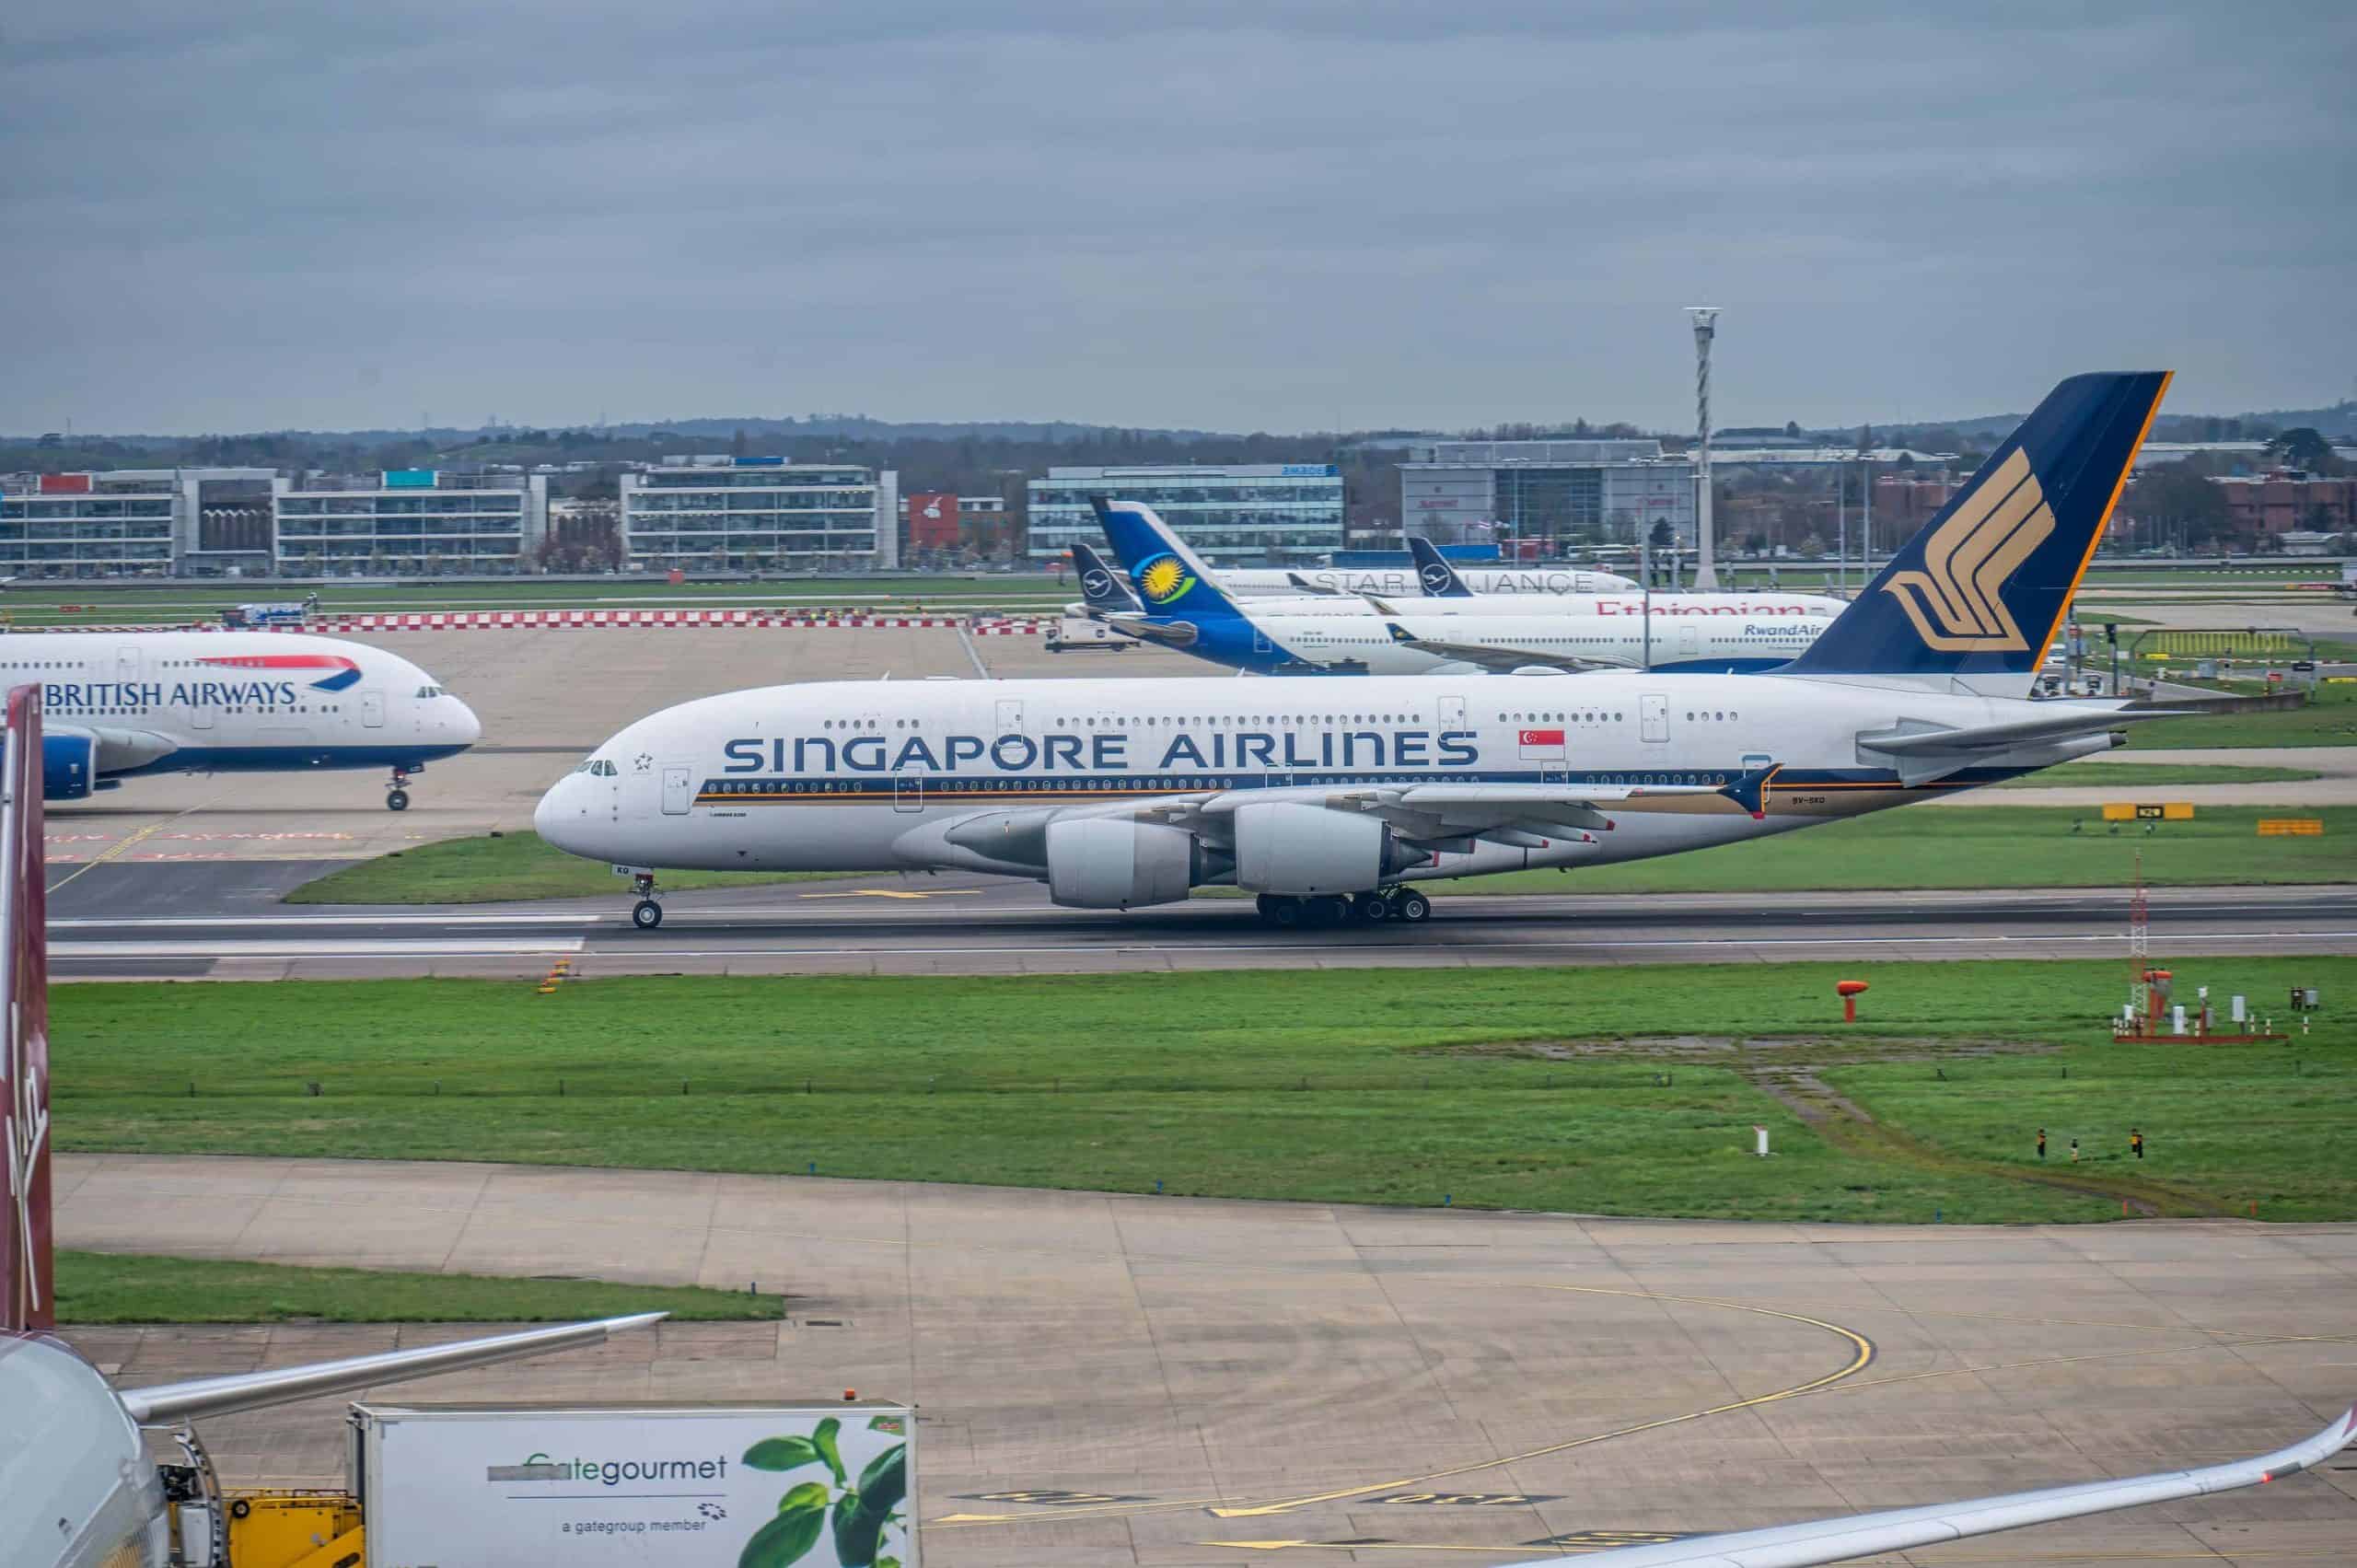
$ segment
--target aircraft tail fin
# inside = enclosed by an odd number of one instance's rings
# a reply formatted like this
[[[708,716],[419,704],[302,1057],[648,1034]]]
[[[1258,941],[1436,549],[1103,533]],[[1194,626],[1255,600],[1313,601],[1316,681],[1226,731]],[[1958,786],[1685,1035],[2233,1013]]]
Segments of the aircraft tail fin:
[[[1072,547],[1084,604],[1089,610],[1104,612],[1138,612],[1144,606],[1125,580],[1085,542],[1075,541]]]
[[[1141,503],[1094,497],[1091,502],[1115,554],[1130,576],[1148,614],[1241,617],[1242,612],[1205,565],[1150,507]]]
[[[0,1330],[46,1330],[55,1325],[50,1162],[49,1084],[41,687],[23,684],[6,693],[6,764],[0,764],[0,1156],[5,1158],[6,1191],[0,1194]]]
[[[1852,675],[1960,680],[1990,695],[2026,695],[2102,534],[2171,377],[2168,371],[2079,375],[2059,384],[1930,523],[1898,551],[1871,586],[1836,619],[1806,651],[1778,672],[1794,675]]]
[[[1417,568],[1423,593],[1432,598],[1473,598],[1472,591],[1433,542],[1422,536],[1410,536],[1408,542]]]

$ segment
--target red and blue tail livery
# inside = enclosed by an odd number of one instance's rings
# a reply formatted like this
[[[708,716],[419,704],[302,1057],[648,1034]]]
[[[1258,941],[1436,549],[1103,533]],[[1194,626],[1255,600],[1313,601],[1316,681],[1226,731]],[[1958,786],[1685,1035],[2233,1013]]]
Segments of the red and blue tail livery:
[[[2100,538],[2170,380],[2167,372],[2090,373],[2061,381],[1928,526],[1898,550],[1869,588],[1784,673],[1804,675],[1996,676],[2015,686],[2035,677]]]
[[[308,682],[311,689],[330,692],[342,691],[359,682],[363,675],[356,661],[343,656],[310,653],[288,653],[206,657],[197,661],[209,667],[280,671],[329,671],[326,677]]]

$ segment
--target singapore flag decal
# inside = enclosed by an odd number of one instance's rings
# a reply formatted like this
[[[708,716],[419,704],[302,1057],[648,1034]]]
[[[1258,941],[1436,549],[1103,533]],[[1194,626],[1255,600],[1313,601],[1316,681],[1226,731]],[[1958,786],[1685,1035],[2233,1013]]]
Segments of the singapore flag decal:
[[[1565,731],[1561,728],[1525,728],[1518,731],[1519,755],[1524,759],[1562,759],[1565,754]]]

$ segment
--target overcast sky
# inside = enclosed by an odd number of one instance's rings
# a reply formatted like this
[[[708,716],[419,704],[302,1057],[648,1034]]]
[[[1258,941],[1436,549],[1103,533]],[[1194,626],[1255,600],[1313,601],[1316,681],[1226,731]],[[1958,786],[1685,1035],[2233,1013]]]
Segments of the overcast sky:
[[[1243,3],[648,2],[17,0],[0,14],[0,430],[213,431],[456,424],[849,412],[898,419],[1017,418],[1283,430],[1624,417],[1677,429],[1692,423],[1689,302],[1724,306],[1713,375],[1718,424],[1966,415],[2025,408],[2067,372],[2175,366],[2174,410],[2209,412],[2333,401],[2357,387],[2355,6],[1941,5],[1918,19],[1882,0],[1828,5]]]

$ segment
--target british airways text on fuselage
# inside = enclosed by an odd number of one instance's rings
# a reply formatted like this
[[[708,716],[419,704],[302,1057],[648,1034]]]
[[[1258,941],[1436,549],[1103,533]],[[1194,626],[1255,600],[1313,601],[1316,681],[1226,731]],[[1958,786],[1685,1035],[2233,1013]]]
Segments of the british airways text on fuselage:
[[[99,711],[130,707],[264,707],[296,704],[301,694],[292,681],[54,682],[43,685],[43,708],[51,714]]]
[[[1313,736],[1280,731],[1243,729],[1139,737],[1111,729],[1088,734],[910,737],[893,741],[880,736],[740,738],[726,742],[724,772],[731,774],[888,773],[913,768],[944,774],[984,767],[1004,773],[1215,771],[1225,769],[1297,769],[1473,768],[1479,765],[1478,735],[1471,730],[1372,729],[1329,731]],[[1130,747],[1141,738],[1148,749],[1133,756]]]

